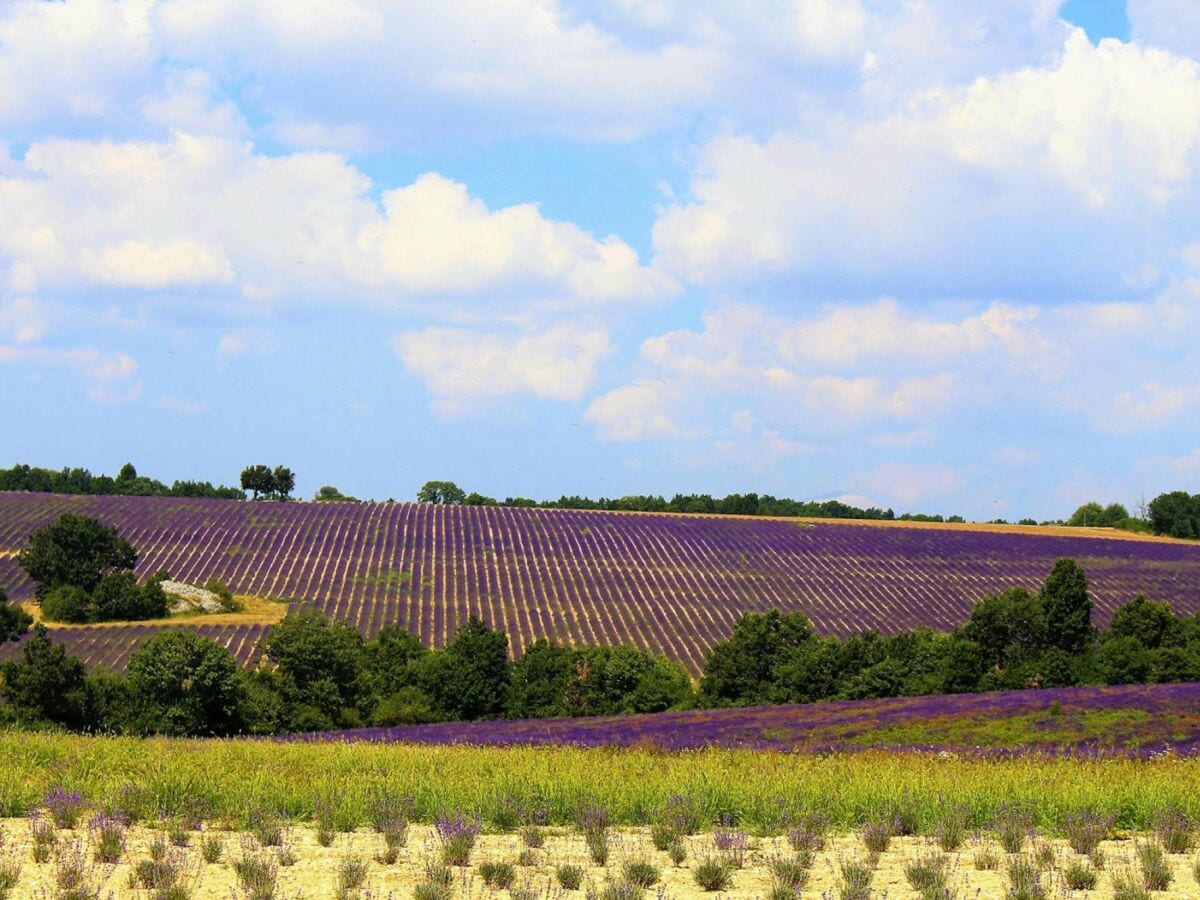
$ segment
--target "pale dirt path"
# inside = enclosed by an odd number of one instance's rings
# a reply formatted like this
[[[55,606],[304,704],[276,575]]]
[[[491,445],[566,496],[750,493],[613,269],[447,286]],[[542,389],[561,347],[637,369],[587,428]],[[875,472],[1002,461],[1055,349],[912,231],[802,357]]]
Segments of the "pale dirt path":
[[[330,849],[318,846],[312,828],[291,828],[287,839],[298,857],[295,864],[279,869],[279,897],[333,898],[339,862],[352,854],[371,859],[368,886],[375,898],[408,898],[423,874],[424,860],[437,856],[438,842],[429,826],[412,826],[408,845],[395,865],[384,866],[373,859],[381,844],[378,836],[366,831],[339,835]],[[701,892],[693,880],[693,865],[711,851],[711,836],[699,835],[687,839],[689,858],[682,867],[674,868],[664,854],[654,850],[645,829],[614,831],[610,863],[606,869],[588,865],[584,843],[578,835],[563,829],[549,829],[545,847],[537,852],[537,867],[518,867],[516,886],[532,885],[547,897],[555,865],[566,862],[583,865],[593,885],[618,877],[622,863],[632,857],[646,857],[660,866],[665,897],[687,900],[718,896]],[[11,897],[16,900],[53,895],[53,865],[32,863],[26,819],[0,821],[6,835],[4,856],[22,860],[21,879]],[[719,896],[734,898],[766,897],[771,884],[766,862],[773,855],[791,852],[782,838],[753,838],[745,867],[735,873],[730,888]],[[904,876],[904,864],[928,847],[922,838],[898,838],[881,858],[872,883],[877,897],[916,898]],[[804,897],[836,896],[838,860],[863,857],[861,841],[851,834],[835,838],[817,857]],[[229,900],[237,882],[229,863],[202,864],[195,846],[185,851],[189,861],[192,896],[198,900]],[[147,845],[154,832],[139,827],[131,831],[125,861],[116,866],[94,868],[93,875],[105,892],[116,897],[146,896],[129,886],[130,861],[148,858]],[[1003,871],[975,871],[970,847],[955,855],[954,876],[961,898],[1002,898],[1006,890]],[[471,860],[476,864],[485,860],[514,861],[522,848],[518,835],[482,835]],[[1170,857],[1175,876],[1170,891],[1154,893],[1155,900],[1181,900],[1200,896],[1188,856]],[[473,866],[459,871],[454,896],[467,900],[505,894],[485,887]],[[1102,848],[1111,864],[1133,854],[1132,840],[1107,841]],[[1110,875],[1102,872],[1095,891],[1071,893],[1076,899],[1112,896]],[[240,853],[241,834],[223,833],[227,859]],[[1063,842],[1054,842],[1061,860],[1073,856]],[[563,900],[579,900],[584,892],[562,892]],[[69,831],[61,833],[66,840],[80,839]],[[1054,889],[1047,896],[1060,896]]]

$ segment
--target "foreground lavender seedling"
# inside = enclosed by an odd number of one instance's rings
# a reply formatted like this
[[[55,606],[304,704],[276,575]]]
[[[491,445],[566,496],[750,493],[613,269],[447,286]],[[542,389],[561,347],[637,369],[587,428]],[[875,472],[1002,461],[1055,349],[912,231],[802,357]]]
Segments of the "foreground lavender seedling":
[[[120,861],[125,849],[127,820],[119,810],[112,814],[100,813],[90,818],[88,826],[94,857],[97,862],[114,864]]]
[[[805,815],[798,818],[793,822],[787,833],[787,839],[793,850],[818,852],[824,848],[830,824],[827,814],[817,812]]]
[[[98,900],[102,896],[101,873],[90,864],[82,842],[76,841],[65,844],[60,844],[55,855],[53,877],[57,900]]]
[[[1085,809],[1068,813],[1064,818],[1062,829],[1071,848],[1080,855],[1091,855],[1099,845],[1110,834],[1114,821],[1113,817]]]
[[[1006,853],[1015,854],[1020,852],[1025,842],[1033,833],[1033,817],[1026,809],[1005,805],[999,809],[994,821],[994,828],[997,839]]]
[[[868,900],[871,896],[871,883],[873,879],[873,871],[870,865],[860,860],[854,859],[843,859],[839,865],[840,879],[838,886],[838,895],[841,900]]]
[[[454,818],[440,818],[435,821],[435,828],[442,845],[442,860],[448,865],[461,867],[469,865],[470,857],[480,830],[478,825],[459,816]]]
[[[1010,900],[1043,900],[1046,895],[1046,888],[1042,880],[1042,873],[1034,860],[1021,855],[1015,855],[1009,861],[1006,868],[1008,883],[1006,897]]]
[[[726,827],[718,827],[713,834],[713,845],[718,856],[726,866],[740,870],[744,864],[748,843],[748,835],[745,831]]]
[[[1186,813],[1175,807],[1168,807],[1156,813],[1152,820],[1152,829],[1167,853],[1178,854],[1189,852],[1193,848],[1195,823]]]
[[[84,804],[81,796],[78,792],[67,791],[60,787],[56,787],[47,793],[43,801],[43,805],[58,829],[74,829],[82,817],[84,810]]]
[[[33,859],[36,863],[44,863],[48,862],[58,841],[58,835],[53,821],[48,819],[39,812],[35,811],[30,820],[29,831],[31,842],[31,851]]]

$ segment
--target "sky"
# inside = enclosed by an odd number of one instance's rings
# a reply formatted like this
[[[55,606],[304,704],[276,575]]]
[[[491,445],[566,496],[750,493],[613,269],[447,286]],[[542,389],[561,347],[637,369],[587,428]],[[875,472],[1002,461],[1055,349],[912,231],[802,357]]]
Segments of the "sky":
[[[434,4],[351,0],[0,0],[0,461],[114,473],[128,459],[145,475],[235,483],[246,464],[289,465],[303,497],[328,484],[356,497],[411,499],[426,480],[448,480],[495,497],[750,492],[985,518],[1062,518],[1087,499],[1137,505],[1168,489],[1200,490],[1200,11],[1197,0],[1014,0],[965,4],[958,0],[499,0]]]

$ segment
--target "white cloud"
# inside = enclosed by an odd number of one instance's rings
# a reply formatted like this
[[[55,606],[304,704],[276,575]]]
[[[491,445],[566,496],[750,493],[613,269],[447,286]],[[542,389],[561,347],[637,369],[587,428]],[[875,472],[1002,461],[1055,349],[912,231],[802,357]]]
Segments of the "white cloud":
[[[1200,6],[1192,0],[1127,0],[1127,9],[1133,40],[1170,50],[1175,53],[1200,59]]]
[[[810,286],[828,284],[852,291],[889,283],[903,288],[983,295],[1006,285],[1043,296],[1093,284],[1102,291],[1145,269],[1146,255],[1179,238],[1181,220],[1200,226],[1195,216],[1195,176],[1200,153],[1200,65],[1161,51],[1106,40],[1096,48],[1077,30],[1051,64],[983,78],[966,87],[935,87],[895,103],[873,118],[828,118],[801,130],[781,129],[765,140],[727,134],[705,145],[693,173],[690,200],[666,207],[653,228],[658,260],[672,272],[700,283],[728,283],[749,277],[793,278]]]
[[[269,331],[259,328],[244,328],[223,334],[218,340],[217,351],[218,361],[225,363],[242,356],[269,354],[279,349],[279,339]]]
[[[392,343],[404,366],[424,381],[433,397],[436,410],[447,415],[458,415],[479,399],[518,394],[528,394],[550,400],[579,400],[594,381],[598,364],[612,351],[607,331],[561,324],[536,333],[519,335],[488,334],[452,328],[430,328],[398,335]]]
[[[26,344],[36,342],[44,336],[48,328],[48,316],[43,306],[31,297],[17,297],[10,300],[0,299],[0,340],[8,339],[20,344]]]
[[[1034,465],[1042,460],[1042,452],[1032,448],[1015,446],[999,448],[992,453],[991,458],[994,463],[1001,466],[1012,468],[1022,468]]]
[[[432,295],[486,296],[489,302],[561,306],[573,303],[639,300],[674,293],[671,280],[639,264],[636,253],[617,237],[597,239],[570,223],[548,220],[531,203],[491,211],[462,185],[429,173],[408,186],[384,192],[380,204],[369,198],[370,180],[336,153],[298,153],[277,157],[258,154],[248,143],[178,133],[166,142],[101,143],[54,140],[30,146],[16,175],[0,178],[0,259],[27,270],[39,283],[66,286],[94,283],[153,288],[175,285],[230,284],[249,299],[283,303],[321,298],[383,306],[427,304]]]
[[[105,352],[91,348],[57,349],[0,344],[0,363],[16,364],[28,367],[68,368],[76,371],[83,381],[90,399],[102,403],[127,403],[136,400],[141,395],[142,383],[137,379],[138,363],[125,352]]]
[[[153,62],[152,40],[147,15],[153,0],[74,0],[52,4],[37,0],[12,0],[0,8],[0,123],[36,126],[55,122],[60,117],[110,125],[126,116],[122,95],[143,87]]]
[[[1133,390],[1121,391],[1111,398],[1110,415],[1097,424],[1101,429],[1120,433],[1149,428],[1161,427],[1175,423],[1184,413],[1193,410],[1200,402],[1200,387],[1194,383],[1182,384],[1166,384],[1155,381],[1147,381]]]
[[[851,479],[862,486],[868,495],[879,498],[880,505],[901,507],[907,509],[921,508],[934,509],[944,509],[949,504],[955,502],[965,480],[964,473],[953,467],[940,464],[923,464],[887,462],[868,470],[852,473]]]
[[[598,435],[602,440],[617,441],[636,441],[654,439],[676,439],[688,437],[693,433],[677,421],[683,401],[678,387],[659,381],[636,381],[609,391],[592,401],[585,412],[586,420],[596,425]]]
[[[182,240],[157,245],[143,241],[127,240],[119,244],[97,251],[87,248],[81,251],[79,266],[84,275],[97,283],[134,287],[159,289],[170,286],[187,286],[211,283],[230,283],[235,275],[228,261],[223,254],[192,241]]]

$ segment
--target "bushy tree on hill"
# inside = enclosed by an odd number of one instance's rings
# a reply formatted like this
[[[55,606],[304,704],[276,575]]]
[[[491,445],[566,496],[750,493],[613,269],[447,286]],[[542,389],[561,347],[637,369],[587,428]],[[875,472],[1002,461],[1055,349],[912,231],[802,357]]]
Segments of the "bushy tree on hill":
[[[18,640],[28,629],[32,622],[32,617],[20,607],[9,603],[7,595],[4,590],[0,587],[0,643]]]
[[[64,585],[77,587],[90,594],[110,571],[132,569],[137,562],[137,552],[130,543],[117,535],[116,529],[87,516],[64,513],[57,522],[33,532],[26,547],[18,555],[17,560],[35,584],[35,596],[41,599],[54,589]]]
[[[139,648],[130,658],[126,675],[132,710],[132,727],[137,733],[178,736],[199,735],[226,735],[236,731],[239,723],[237,665],[230,653],[210,639],[185,629],[171,629],[158,634]]]
[[[1200,495],[1190,495],[1184,491],[1174,491],[1159,495],[1149,503],[1147,513],[1154,533],[1178,538],[1191,539],[1200,538]]]
[[[115,529],[87,516],[64,514],[56,523],[33,532],[26,547],[17,557],[35,585],[35,594],[46,620],[71,623],[158,618],[168,614],[168,600],[159,583],[168,576],[163,572],[140,587],[132,570],[138,554],[129,542],[119,537]]]
[[[84,712],[86,705],[85,668],[79,660],[69,655],[63,647],[51,641],[46,628],[39,624],[23,645],[20,658],[0,663],[0,672],[3,676],[3,698],[12,710],[17,721],[23,724],[56,724],[71,727],[85,726]]]

